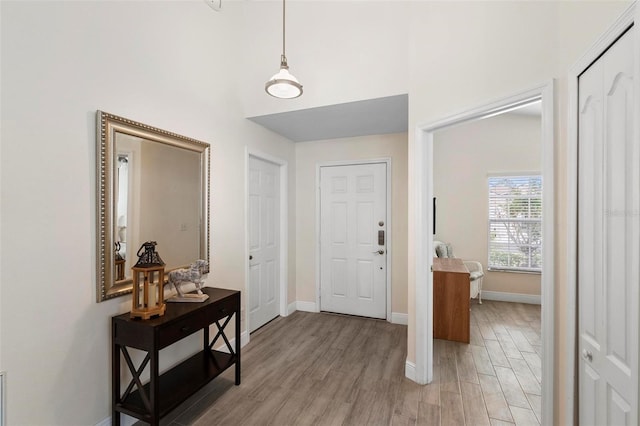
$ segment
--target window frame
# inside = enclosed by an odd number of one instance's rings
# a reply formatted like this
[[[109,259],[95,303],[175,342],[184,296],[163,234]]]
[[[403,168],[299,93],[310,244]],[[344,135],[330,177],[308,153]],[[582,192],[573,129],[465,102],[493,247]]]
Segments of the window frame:
[[[487,270],[497,272],[505,272],[531,274],[541,274],[543,269],[542,261],[543,257],[544,243],[542,239],[542,229],[544,220],[542,203],[543,193],[543,175],[539,172],[520,172],[522,173],[504,174],[488,174],[487,181]],[[497,223],[508,224],[539,224],[540,244],[532,244],[530,237],[526,245],[531,249],[539,249],[539,267],[531,267],[532,254],[530,250],[527,261],[529,266],[523,267],[512,265],[509,258],[509,265],[492,265],[492,255],[499,244],[492,243],[492,225]],[[503,197],[498,197],[492,196],[492,180],[516,180],[529,179],[529,188],[533,187],[532,182],[537,182],[539,186],[539,191],[537,195],[521,196],[517,196],[511,193]],[[527,217],[507,219],[496,217],[492,217],[492,211],[491,207],[493,199],[522,199],[527,200]],[[531,199],[539,200],[539,218],[531,218]]]

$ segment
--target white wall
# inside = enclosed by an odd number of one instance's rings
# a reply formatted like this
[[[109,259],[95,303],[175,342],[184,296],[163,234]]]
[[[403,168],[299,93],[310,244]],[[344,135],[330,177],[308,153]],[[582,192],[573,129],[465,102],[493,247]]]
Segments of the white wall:
[[[269,97],[262,96],[265,82],[278,71],[282,44],[282,2],[277,0],[253,2],[246,8],[245,23],[244,64],[242,68],[246,84],[242,90],[246,117],[408,93],[408,38],[407,13],[411,2],[397,1],[339,1],[331,0],[309,1],[287,1],[286,6],[286,53],[291,73],[299,79],[304,88],[304,94],[299,98],[285,102]]]
[[[0,370],[8,371],[8,424],[95,424],[110,416],[110,316],[130,311],[130,296],[96,304],[95,250],[95,111],[99,109],[211,143],[212,169],[212,270],[208,285],[244,289],[244,152],[246,144],[295,164],[294,144],[244,119],[235,64],[240,62],[239,51],[243,17],[242,4],[225,3],[224,13],[215,13],[202,2],[1,2],[2,144],[1,149],[2,237]],[[195,336],[184,345],[161,352],[165,366],[191,353],[200,342]],[[290,178],[290,215],[294,218],[295,184]],[[290,243],[289,265],[295,265],[294,241]],[[295,300],[295,276],[290,268],[289,280]],[[288,235],[295,235],[295,222],[291,221]]]
[[[434,194],[437,198],[437,222],[435,239],[453,244],[455,257],[481,262],[485,271],[482,290],[503,292],[540,295],[540,275],[494,271],[489,271],[487,267],[488,255],[488,195],[487,176],[492,173],[514,173],[541,172],[541,120],[539,115],[505,114],[468,123],[434,133],[433,159]]]
[[[391,232],[392,302],[391,309],[393,313],[407,313],[407,255],[406,251],[407,245],[407,191],[407,133],[393,134],[296,143],[296,191],[297,209],[296,224],[297,228],[296,239],[297,262],[296,267],[297,300],[316,303],[316,263],[318,242],[316,238],[316,175],[317,165],[323,162],[334,161],[391,158],[391,199],[392,219]]]

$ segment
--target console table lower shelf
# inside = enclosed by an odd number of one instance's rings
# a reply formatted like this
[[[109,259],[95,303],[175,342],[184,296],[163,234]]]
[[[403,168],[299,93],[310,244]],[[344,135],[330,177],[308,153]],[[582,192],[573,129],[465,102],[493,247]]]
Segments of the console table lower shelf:
[[[231,366],[235,365],[235,384],[240,385],[240,291],[206,288],[202,290],[210,296],[208,300],[202,303],[169,304],[164,316],[147,320],[131,319],[127,313],[112,318],[113,369],[112,367],[113,425],[120,425],[120,412],[129,415],[154,425],[159,424],[160,419],[181,404],[185,400]],[[186,360],[163,373],[159,375],[159,351],[164,348],[200,330],[204,330],[203,349]],[[121,392],[121,354],[133,378],[125,390]],[[148,352],[138,367],[135,366],[127,348],[135,348]],[[235,316],[235,349],[223,331]],[[149,383],[143,385],[140,376],[148,364],[150,369]],[[212,349],[221,338],[229,352],[224,352]],[[214,339],[209,340],[209,327],[213,323],[218,328]]]

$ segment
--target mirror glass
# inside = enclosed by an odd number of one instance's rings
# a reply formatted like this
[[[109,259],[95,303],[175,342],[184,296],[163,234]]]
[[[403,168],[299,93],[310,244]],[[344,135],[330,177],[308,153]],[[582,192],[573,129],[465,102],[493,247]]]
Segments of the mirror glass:
[[[137,251],[145,241],[156,241],[156,249],[165,263],[166,271],[187,266],[197,259],[209,260],[208,248],[209,232],[208,202],[209,198],[208,178],[209,174],[209,144],[106,113],[98,111],[98,251],[98,302],[131,292],[132,284],[131,268],[138,260]]]

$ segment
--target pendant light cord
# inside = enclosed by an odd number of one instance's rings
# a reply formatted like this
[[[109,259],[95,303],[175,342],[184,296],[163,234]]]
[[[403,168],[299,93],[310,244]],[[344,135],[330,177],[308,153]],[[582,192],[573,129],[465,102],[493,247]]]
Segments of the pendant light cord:
[[[283,10],[282,14],[283,18],[283,41],[282,39],[283,49],[282,56],[283,56],[282,60],[286,61],[285,46],[285,31],[286,27],[285,20],[285,1],[287,0],[283,0]]]

